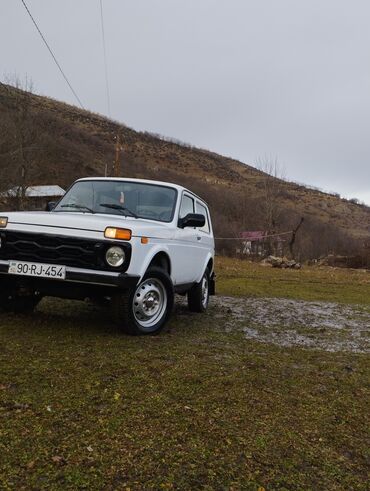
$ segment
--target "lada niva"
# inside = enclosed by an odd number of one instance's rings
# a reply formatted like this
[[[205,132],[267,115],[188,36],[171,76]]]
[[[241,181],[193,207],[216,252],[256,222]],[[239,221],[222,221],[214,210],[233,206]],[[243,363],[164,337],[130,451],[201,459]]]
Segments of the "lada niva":
[[[122,330],[130,334],[155,334],[161,330],[171,314],[175,294],[187,295],[189,310],[200,313],[207,309],[209,298],[215,292],[214,271],[214,239],[208,206],[201,198],[181,186],[163,182],[124,178],[85,178],[75,182],[58,203],[49,203],[48,212],[18,212],[0,213],[0,310],[24,313],[31,312],[44,296],[81,300],[90,299],[97,303],[106,303]]]

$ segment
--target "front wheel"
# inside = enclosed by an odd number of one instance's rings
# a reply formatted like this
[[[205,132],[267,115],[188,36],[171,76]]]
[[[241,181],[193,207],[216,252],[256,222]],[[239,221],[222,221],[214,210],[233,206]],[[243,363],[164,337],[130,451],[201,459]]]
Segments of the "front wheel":
[[[166,323],[172,311],[174,300],[174,294],[172,282],[168,274],[162,269],[153,267],[149,269],[134,291],[122,293],[117,295],[112,299],[114,316],[116,321],[120,324],[124,332],[132,335],[155,334],[159,333]]]
[[[33,312],[33,311],[41,300],[41,297],[37,295],[22,296],[14,295],[0,295],[0,310],[7,312],[12,312],[22,314],[27,314]]]
[[[209,286],[210,281],[209,276],[209,272],[207,268],[201,281],[192,287],[192,288],[188,293],[188,307],[191,312],[196,312],[200,313],[205,312],[208,306],[210,293]]]

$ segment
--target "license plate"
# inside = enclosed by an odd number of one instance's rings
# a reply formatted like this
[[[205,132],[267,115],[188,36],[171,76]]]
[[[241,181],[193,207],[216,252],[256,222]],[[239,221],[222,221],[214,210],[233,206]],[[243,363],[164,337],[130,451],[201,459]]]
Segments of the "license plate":
[[[53,279],[65,280],[66,274],[66,270],[65,266],[54,265],[38,263],[25,262],[15,261],[11,261],[9,267],[8,272],[9,274],[35,277],[39,277]]]

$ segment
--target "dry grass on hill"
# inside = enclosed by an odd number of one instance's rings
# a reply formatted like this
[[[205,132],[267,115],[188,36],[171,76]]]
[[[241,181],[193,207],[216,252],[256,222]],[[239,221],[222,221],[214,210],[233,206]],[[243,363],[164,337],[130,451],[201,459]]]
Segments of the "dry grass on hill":
[[[66,187],[76,178],[104,174],[106,164],[110,168],[114,155],[114,138],[118,132],[124,145],[123,170],[124,176],[159,179],[176,182],[190,187],[205,198],[211,206],[216,234],[236,235],[242,230],[262,230],[266,228],[265,204],[266,198],[266,174],[250,166],[229,158],[207,151],[168,141],[146,133],[139,132],[103,117],[45,97],[30,95],[30,105],[29,120],[33,130],[28,172],[27,177],[32,184],[45,184],[56,183]],[[349,252],[357,247],[357,241],[368,237],[370,217],[370,208],[343,200],[335,196],[310,189],[293,183],[280,181],[278,195],[274,207],[279,209],[279,222],[276,226],[280,231],[292,229],[302,217],[306,219],[297,242],[297,249],[303,257],[317,257],[330,251]],[[16,155],[11,152],[12,142],[8,130],[18,115],[13,89],[0,86],[0,110],[1,114],[0,159],[1,176],[0,188],[4,189],[10,182],[20,178]]]

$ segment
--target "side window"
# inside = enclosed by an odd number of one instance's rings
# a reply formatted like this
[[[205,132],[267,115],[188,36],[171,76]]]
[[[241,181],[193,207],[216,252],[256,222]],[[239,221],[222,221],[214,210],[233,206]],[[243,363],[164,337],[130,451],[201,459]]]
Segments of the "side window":
[[[200,230],[207,233],[210,233],[210,229],[208,215],[206,207],[198,202],[196,202],[196,213],[198,213],[205,216],[205,223],[204,227],[198,229]]]
[[[180,219],[185,217],[186,215],[190,213],[194,213],[194,200],[188,196],[187,195],[183,195],[182,201],[180,209],[179,216]]]

